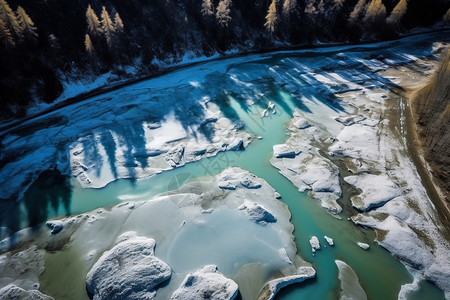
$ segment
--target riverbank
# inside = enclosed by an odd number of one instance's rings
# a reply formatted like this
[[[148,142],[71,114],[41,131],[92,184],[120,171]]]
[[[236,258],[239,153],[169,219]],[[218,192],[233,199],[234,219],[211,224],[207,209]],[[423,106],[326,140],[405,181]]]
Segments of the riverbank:
[[[381,51],[372,61],[363,61],[369,69],[360,79],[360,74],[344,69],[352,63],[353,56],[342,55],[341,67],[330,71],[322,69],[299,74],[298,78],[308,77],[309,82],[317,81],[316,88],[327,91],[336,98],[332,100],[335,106],[324,110],[317,101],[327,93],[302,100],[308,107],[308,111],[297,110],[289,126],[290,137],[285,144],[274,147],[275,155],[270,162],[301,191],[306,191],[332,214],[339,214],[348,203],[344,202],[347,198],[355,211],[347,210],[355,224],[374,229],[377,233],[377,242],[402,261],[415,276],[433,281],[448,294],[450,294],[448,261],[449,243],[446,221],[430,199],[409,153],[404,101],[395,91],[410,83],[423,83],[434,70],[435,63],[433,55],[444,45],[437,43],[429,54],[392,54]],[[407,57],[408,61],[401,61],[401,57]],[[303,89],[302,94],[310,94]]]
[[[262,50],[250,51],[231,51],[206,57],[200,57],[184,60],[180,63],[174,65],[164,66],[162,70],[156,72],[151,74],[130,79],[122,80],[104,85],[101,85],[95,88],[86,90],[64,99],[60,99],[49,105],[41,110],[35,108],[31,114],[18,120],[2,120],[0,123],[0,139],[11,130],[18,129],[24,123],[62,108],[75,104],[93,97],[107,93],[144,81],[162,76],[183,69],[201,65],[206,63],[258,54],[269,54],[273,52],[287,52],[312,49],[323,49],[339,47],[343,50],[348,50],[352,47],[370,45],[381,45],[417,36],[450,31],[447,26],[439,26],[431,29],[426,28],[422,29],[418,29],[407,34],[402,35],[398,38],[384,41],[372,40],[367,40],[355,43],[323,43],[288,46],[284,45]],[[107,81],[105,77],[101,82]]]
[[[448,160],[450,153],[449,143],[450,137],[448,129],[450,122],[448,96],[450,72],[448,65],[450,57],[450,53],[448,48],[439,52],[440,60],[436,67],[437,71],[425,84],[409,88],[406,94],[408,100],[410,113],[410,125],[413,130],[413,136],[418,154],[423,165],[429,180],[433,185],[435,192],[442,203],[441,208],[449,221],[450,219],[450,188],[449,184],[450,176],[450,163]]]
[[[38,203],[38,210],[29,205],[28,213],[49,209],[48,217],[65,215],[57,208],[68,205],[70,214],[83,214],[87,210],[104,217],[117,204],[151,199],[158,194],[178,189],[184,182],[191,182],[184,194],[202,194],[207,191],[195,183],[206,181],[205,176],[215,176],[228,166],[238,166],[265,180],[280,194],[272,194],[289,206],[298,254],[311,263],[318,274],[317,278],[280,294],[281,299],[335,299],[339,292],[338,270],[335,261],[343,261],[354,271],[369,299],[394,299],[414,280],[408,270],[422,281],[424,299],[444,299],[443,293],[425,278],[441,284],[446,280],[446,244],[439,234],[440,224],[405,148],[403,107],[398,95],[389,90],[389,86],[407,78],[383,73],[392,70],[401,74],[402,66],[412,66],[417,60],[430,58],[433,43],[446,37],[431,35],[396,43],[344,49],[337,47],[324,49],[250,56],[202,65],[130,86],[76,105],[27,124],[29,130],[18,130],[6,140],[17,147],[8,150],[16,156],[31,148],[38,155],[40,147],[56,145],[57,155],[47,157],[25,157],[21,168],[5,167],[4,172],[13,170],[21,174],[30,171],[30,166],[45,168],[45,164],[57,161],[71,179],[69,203],[38,202],[46,197],[32,197],[26,203]],[[87,253],[48,247],[52,259],[46,261],[46,268],[57,272],[41,274],[41,286],[45,290],[43,282],[62,286],[72,281],[71,275],[60,273],[60,262],[69,260],[75,271],[83,264],[69,258]],[[243,151],[225,151],[184,164],[196,148],[177,146],[190,145],[196,146],[207,137],[212,137],[200,153],[231,137],[249,135],[255,138]],[[295,174],[305,190],[311,189],[315,198],[335,209],[333,217],[305,193],[301,193],[269,163],[273,153],[283,162],[282,167]],[[126,232],[128,222],[152,222],[147,214],[143,219],[128,218],[126,223],[118,224],[112,219],[102,232],[107,240],[117,236],[116,228]],[[138,177],[150,168],[165,166],[171,160],[176,166],[157,175]],[[187,251],[182,247],[170,257],[178,264],[188,253],[194,255],[200,251],[193,246]],[[86,189],[78,177],[84,172],[92,183],[108,183],[104,188]],[[374,243],[375,231],[355,227],[348,219],[353,216],[355,221],[377,231],[380,246]],[[220,184],[225,190],[240,186],[231,180],[223,180]],[[105,249],[96,249],[96,259],[105,250],[121,248],[121,240]],[[287,134],[301,142],[283,147],[275,146],[286,142]],[[231,121],[236,127],[223,131],[221,118]],[[314,236],[322,248],[312,253],[310,242]],[[244,184],[258,194],[258,184],[244,179]],[[86,292],[84,279],[81,275],[78,280],[80,294]],[[186,266],[188,274],[199,274],[200,268]],[[245,274],[254,274],[260,269],[252,264]],[[124,206],[113,212],[128,214],[130,207]],[[423,259],[425,266],[417,271],[416,258]],[[271,288],[274,292],[285,283],[277,280]],[[155,106],[168,109],[163,113],[155,114]],[[181,127],[188,139],[178,140]],[[201,227],[206,223],[198,222],[185,228]],[[215,236],[204,243],[214,247]],[[67,159],[78,163],[78,168],[72,168]],[[261,279],[251,275],[252,285]],[[223,235],[241,233],[239,228]],[[156,256],[163,245],[157,241]],[[30,216],[25,214],[15,216],[22,220]],[[56,232],[61,228],[56,223],[51,223]],[[325,236],[333,239],[335,246],[331,246]],[[92,244],[81,244],[82,249],[90,248]],[[221,259],[228,252],[218,251]],[[167,131],[169,140],[161,140]],[[56,288],[55,293],[67,292]],[[31,244],[21,244],[25,249]],[[396,258],[382,248],[388,249]],[[65,295],[58,298],[70,299]]]

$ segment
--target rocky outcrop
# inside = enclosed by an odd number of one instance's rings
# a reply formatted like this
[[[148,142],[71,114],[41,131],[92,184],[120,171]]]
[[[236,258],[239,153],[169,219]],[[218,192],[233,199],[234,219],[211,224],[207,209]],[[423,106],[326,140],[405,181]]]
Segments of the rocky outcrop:
[[[165,263],[153,255],[156,242],[152,239],[144,237],[138,237],[127,233],[119,237],[119,243],[110,250],[104,253],[87,274],[86,281],[87,290],[93,295],[93,299],[109,299],[113,300],[126,299],[153,299],[156,294],[155,290],[158,285],[170,278],[171,274],[171,268]]]
[[[179,287],[174,293],[171,298],[171,300],[176,300],[193,299],[200,300],[204,299],[215,300],[234,300],[238,294],[238,285],[232,280],[227,278],[219,272],[217,266],[213,265],[207,265],[201,269],[187,275]]]

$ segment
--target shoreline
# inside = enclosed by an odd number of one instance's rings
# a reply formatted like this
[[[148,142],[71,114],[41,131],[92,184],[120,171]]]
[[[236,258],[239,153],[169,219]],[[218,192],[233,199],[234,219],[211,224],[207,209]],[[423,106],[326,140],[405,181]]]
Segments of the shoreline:
[[[428,84],[428,80],[413,87],[409,87],[405,92],[400,94],[406,104],[404,112],[405,116],[406,134],[406,139],[409,153],[413,162],[416,167],[420,177],[429,197],[436,206],[436,210],[442,222],[445,226],[444,229],[446,229],[445,236],[450,242],[450,208],[445,201],[445,194],[437,182],[432,173],[433,168],[428,163],[425,159],[425,150],[418,137],[418,128],[414,116],[412,105],[412,96],[418,91]]]
[[[281,53],[285,51],[295,51],[306,50],[323,49],[337,47],[346,47],[359,46],[400,41],[411,37],[430,34],[439,33],[450,31],[450,27],[441,27],[441,28],[408,33],[397,38],[379,41],[380,40],[369,40],[353,43],[339,42],[341,43],[314,44],[292,45],[240,52],[231,54],[227,54],[217,57],[212,56],[203,60],[193,60],[195,61],[179,64],[175,64],[162,69],[154,73],[141,76],[136,78],[126,79],[122,81],[117,81],[108,85],[101,86],[88,91],[83,92],[75,96],[63,100],[43,110],[16,120],[9,121],[5,120],[0,120],[0,139],[6,136],[10,131],[18,128],[26,122],[50,113],[62,108],[79,103],[85,100],[135,84],[154,78],[160,77],[169,73],[191,67],[203,65],[207,63],[259,54]]]

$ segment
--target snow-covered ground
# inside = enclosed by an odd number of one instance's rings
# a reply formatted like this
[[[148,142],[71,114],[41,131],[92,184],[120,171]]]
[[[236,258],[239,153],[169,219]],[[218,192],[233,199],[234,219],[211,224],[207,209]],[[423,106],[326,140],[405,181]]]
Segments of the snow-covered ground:
[[[45,291],[57,291],[55,297],[60,299],[65,290],[70,290],[72,299],[85,299],[85,284],[95,299],[110,299],[109,293],[118,299],[170,299],[181,299],[179,293],[195,294],[205,291],[219,295],[235,296],[237,288],[244,299],[271,299],[279,289],[287,285],[314,277],[315,271],[299,257],[292,233],[294,228],[290,221],[290,213],[286,205],[275,198],[275,190],[262,179],[240,168],[229,168],[217,176],[185,184],[179,190],[141,202],[123,203],[106,210],[102,209],[85,214],[48,222],[48,228],[42,228],[38,234],[31,229],[21,230],[14,238],[17,244],[33,243],[37,246],[15,253],[8,252],[0,256],[0,282],[2,286],[17,287],[30,292],[39,288],[39,276],[45,271],[47,275]],[[71,277],[61,290],[61,265],[67,266],[64,273]],[[226,180],[234,183],[235,189],[220,188],[220,183]],[[0,243],[0,250],[5,250],[11,240],[5,240]],[[53,254],[58,249],[58,255]]]
[[[294,93],[300,93],[303,107],[297,109],[289,126],[290,137],[284,145],[277,145],[271,163],[301,190],[308,190],[330,213],[337,214],[342,211],[342,191],[345,186],[352,188],[350,202],[360,213],[351,218],[357,224],[377,230],[377,242],[408,266],[413,274],[432,281],[450,297],[450,244],[443,234],[442,226],[434,206],[428,196],[409,154],[406,140],[404,103],[399,95],[391,92],[390,87],[417,84],[426,79],[433,69],[432,53],[442,48],[442,44],[438,44],[421,54],[402,47],[382,50],[370,57],[360,57],[358,53],[337,53],[338,60],[326,59],[319,62],[290,58],[282,60],[276,68],[284,68],[284,72],[277,72],[280,85],[284,85]]]
[[[290,137],[284,145],[276,145],[271,163],[301,190],[306,190],[334,215],[342,212],[342,197],[348,188],[352,189],[351,205],[361,212],[352,218],[354,222],[377,230],[379,243],[403,261],[417,277],[432,280],[449,295],[450,246],[440,232],[440,222],[409,156],[404,138],[404,119],[399,121],[395,109],[402,109],[400,98],[389,91],[389,85],[405,85],[424,77],[431,72],[433,63],[423,59],[434,50],[416,46],[417,37],[399,43],[391,42],[353,47],[340,47],[257,55],[209,63],[178,71],[89,99],[26,122],[1,134],[0,198],[16,199],[45,170],[55,167],[65,174],[75,176],[83,187],[99,188],[118,178],[142,178],[227,150],[242,150],[252,138],[245,125],[229,107],[229,98],[238,98],[242,106],[255,105],[267,107],[262,117],[278,112],[283,101],[264,103],[271,93],[270,84],[286,91],[281,97],[291,97],[297,106],[288,128]],[[287,215],[276,213],[272,203],[260,202],[275,192],[262,193],[266,184],[250,175],[241,179],[227,173],[212,187],[202,186],[200,195],[189,185],[174,194],[140,203],[119,205],[109,210],[102,210],[50,224],[54,234],[48,237],[48,232],[35,241],[38,246],[36,260],[45,248],[51,251],[66,246],[61,253],[80,257],[78,274],[86,274],[103,252],[120,244],[116,239],[123,233],[134,231],[137,237],[147,237],[156,240],[154,255],[172,267],[170,286],[156,290],[157,297],[168,298],[188,274],[214,263],[220,273],[242,286],[249,287],[250,300],[270,278],[254,277],[262,272],[259,264],[236,265],[230,261],[223,261],[222,253],[229,253],[230,244],[253,243],[248,249],[262,247],[267,250],[256,261],[270,261],[267,266],[281,271],[282,276],[299,282],[314,275],[312,269],[303,269],[297,262]],[[186,247],[194,236],[205,237],[200,242],[211,246],[195,251]],[[284,279],[276,280],[263,290],[269,296],[287,283]],[[270,242],[252,239],[239,235],[253,230],[264,235]],[[13,284],[30,291],[30,285],[22,285],[22,278],[11,277]],[[42,270],[38,268],[25,277],[33,283]],[[85,280],[74,282],[84,293]],[[216,200],[225,197],[223,205],[215,206]],[[214,253],[220,253],[220,257],[204,261]],[[250,278],[253,282],[243,285],[239,283]],[[151,221],[156,227],[141,227]],[[280,235],[279,226],[290,235]],[[187,260],[186,253],[198,253]],[[210,231],[211,225],[222,234]]]

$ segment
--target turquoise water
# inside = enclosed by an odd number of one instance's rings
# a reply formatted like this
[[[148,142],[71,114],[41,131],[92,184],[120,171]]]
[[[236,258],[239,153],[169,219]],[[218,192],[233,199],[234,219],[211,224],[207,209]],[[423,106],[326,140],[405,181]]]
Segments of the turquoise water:
[[[395,259],[385,250],[373,242],[375,235],[373,231],[354,226],[347,218],[357,212],[346,210],[337,218],[327,213],[317,202],[305,193],[301,192],[272,166],[269,161],[272,156],[272,145],[286,142],[289,137],[286,127],[299,104],[284,89],[269,82],[263,84],[268,91],[260,102],[252,106],[244,105],[245,98],[237,99],[226,93],[217,101],[225,115],[237,117],[245,123],[245,130],[263,138],[254,140],[244,151],[220,153],[214,157],[201,160],[173,170],[167,171],[147,179],[135,180],[118,180],[101,189],[83,189],[75,179],[71,179],[70,183],[54,174],[55,182],[64,182],[53,189],[49,197],[41,197],[39,187],[31,190],[29,197],[42,199],[37,207],[28,207],[25,200],[20,208],[21,215],[26,216],[28,211],[41,212],[37,219],[42,221],[53,216],[81,213],[127,201],[147,200],[153,196],[175,189],[190,180],[199,180],[203,177],[218,174],[227,167],[236,166],[247,170],[264,179],[282,195],[281,201],[288,205],[292,215],[291,221],[295,227],[294,235],[301,256],[311,263],[317,272],[317,277],[304,283],[286,288],[278,295],[276,299],[337,299],[339,292],[339,283],[337,277],[336,259],[343,260],[353,268],[360,280],[363,288],[370,299],[396,299],[402,284],[410,283],[414,280],[402,264]],[[411,295],[410,299],[444,299],[443,293],[432,284],[425,281],[420,283],[421,291]],[[260,113],[270,100],[276,104],[276,113],[265,118],[260,118]],[[269,65],[292,54],[278,54],[259,61],[260,65]],[[312,255],[309,239],[314,235],[318,237],[323,248]],[[212,74],[208,81],[219,89],[223,75]],[[323,238],[324,234],[333,238],[336,245],[332,247],[328,246]],[[360,241],[371,245],[369,251],[364,251],[355,244]],[[245,70],[251,66],[243,64],[230,65],[230,68]],[[329,56],[333,54],[308,53],[304,57],[309,59],[322,55]],[[253,64],[256,80],[267,80],[258,78],[258,66]],[[121,91],[130,97],[135,97],[132,91]],[[53,183],[43,179],[44,189]],[[248,75],[251,79],[253,72],[249,68]],[[27,225],[27,220],[23,220],[22,227]],[[70,202],[66,190],[70,189]],[[28,222],[36,217],[29,215]],[[302,53],[297,53],[296,58],[301,57]],[[146,86],[144,81],[138,85]],[[188,73],[190,69],[182,71]]]
[[[73,193],[70,210],[74,213],[82,212],[124,201],[134,201],[148,199],[153,196],[179,187],[188,180],[197,180],[203,176],[214,175],[231,166],[237,166],[247,170],[264,179],[282,195],[281,200],[288,205],[292,215],[291,221],[295,227],[294,236],[302,257],[312,263],[317,272],[317,278],[306,283],[287,288],[278,295],[277,299],[335,299],[338,295],[337,268],[333,262],[337,259],[345,261],[354,269],[370,299],[396,299],[401,285],[412,282],[412,278],[403,265],[395,259],[385,250],[373,242],[375,236],[373,232],[355,226],[349,221],[345,213],[341,214],[342,219],[337,219],[326,212],[317,202],[306,194],[299,192],[293,184],[280,174],[269,162],[274,144],[282,143],[289,137],[286,128],[291,117],[290,113],[296,105],[289,98],[283,97],[288,105],[283,109],[277,108],[277,113],[266,118],[258,118],[261,108],[254,107],[248,112],[244,111],[236,100],[231,99],[231,107],[247,125],[245,129],[263,138],[253,142],[243,151],[221,153],[215,157],[203,159],[180,168],[168,171],[150,178],[136,181],[126,180],[118,180],[99,190],[82,188],[73,180]],[[433,285],[427,282],[421,282],[422,291],[410,299],[444,299],[443,293]],[[323,248],[313,255],[308,240],[314,235],[318,236]],[[323,238],[324,235],[332,237],[337,245],[333,247],[327,246]],[[364,251],[355,244],[359,241],[369,243],[371,247],[369,251]]]

